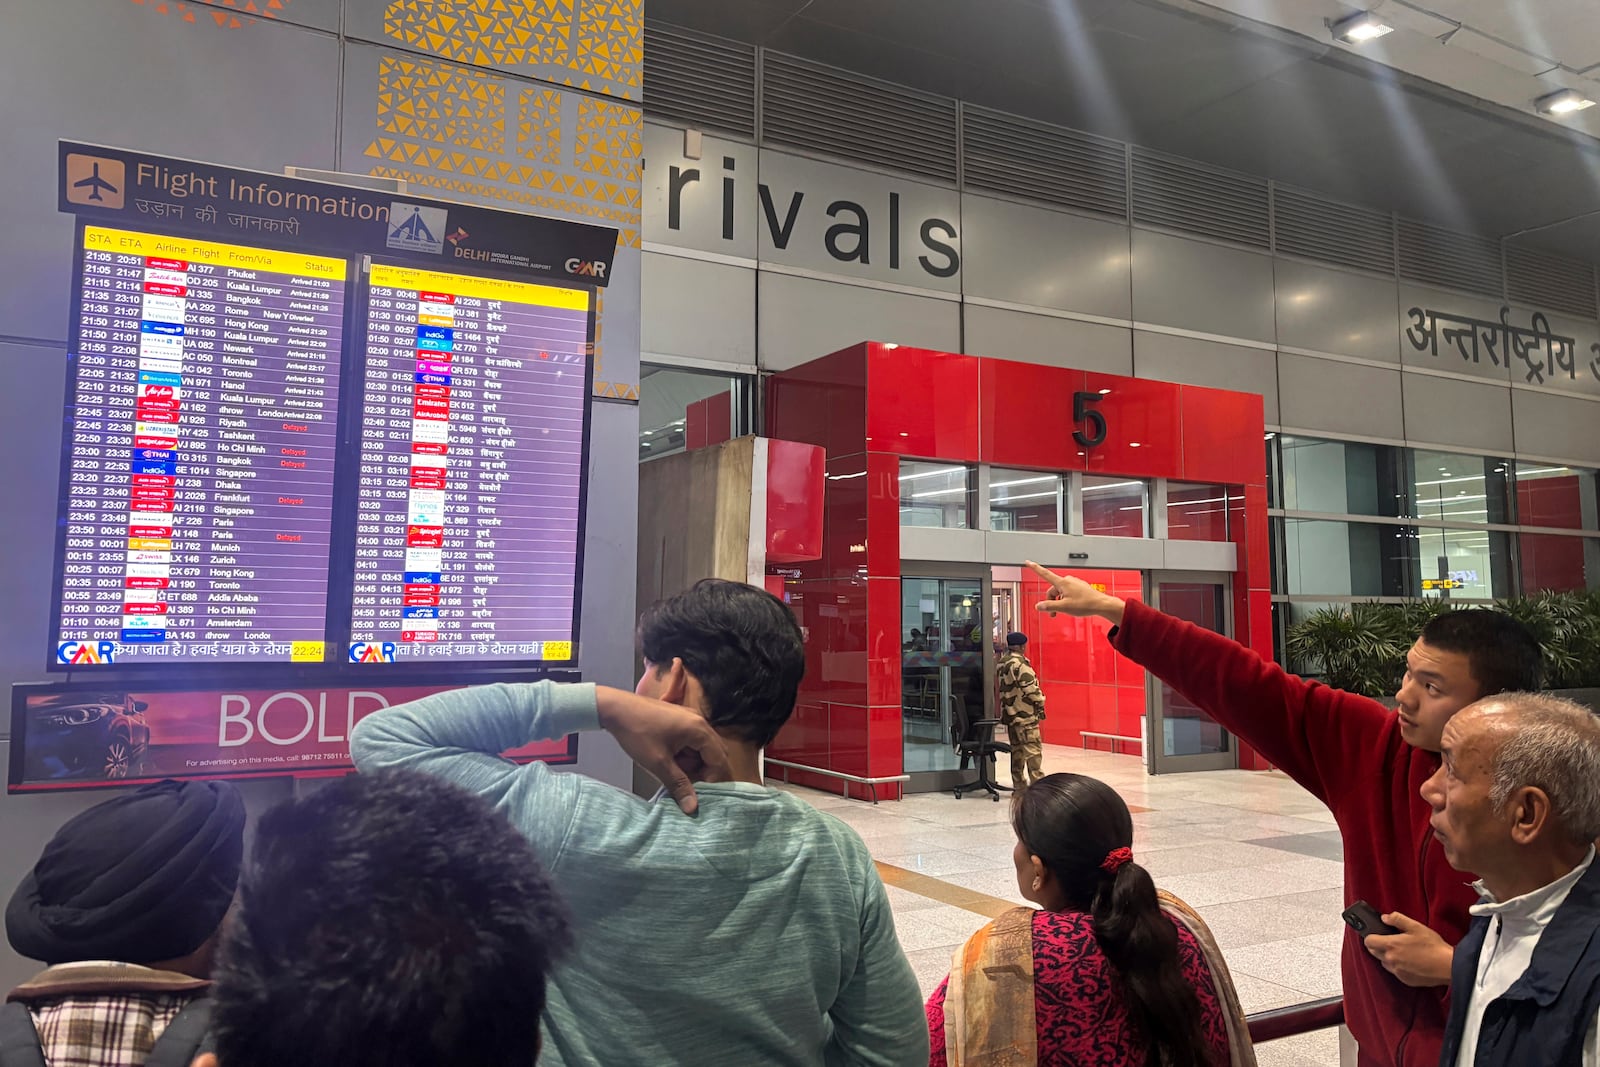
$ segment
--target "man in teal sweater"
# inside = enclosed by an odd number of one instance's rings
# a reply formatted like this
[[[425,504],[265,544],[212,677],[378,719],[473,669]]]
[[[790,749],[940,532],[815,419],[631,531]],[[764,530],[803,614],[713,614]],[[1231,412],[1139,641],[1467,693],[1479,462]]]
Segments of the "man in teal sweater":
[[[897,939],[886,894],[863,841],[843,823],[761,783],[760,754],[791,714],[805,663],[800,629],[782,601],[752,586],[708,580],[648,611],[638,629],[646,669],[634,694],[601,686],[540,683],[475,687],[443,693],[370,715],[353,731],[351,752],[360,771],[399,766],[437,775],[486,797],[529,837],[573,913],[575,950],[551,975],[545,1018],[544,1065],[845,1065],[922,1067],[928,1060],[928,1036],[918,985]],[[666,784],[677,802],[648,802],[584,776],[507,763],[499,754],[530,742],[595,728],[611,731],[626,751]]]

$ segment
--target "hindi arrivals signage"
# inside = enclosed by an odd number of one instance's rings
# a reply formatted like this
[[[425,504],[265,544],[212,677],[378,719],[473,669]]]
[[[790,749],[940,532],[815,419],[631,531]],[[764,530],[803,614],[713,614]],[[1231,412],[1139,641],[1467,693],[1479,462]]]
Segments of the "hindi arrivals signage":
[[[1438,357],[1441,349],[1459,354],[1464,362],[1508,368],[1513,374],[1523,371],[1525,384],[1556,385],[1563,376],[1569,381],[1580,381],[1580,372],[1600,385],[1600,342],[1590,343],[1585,349],[1577,338],[1556,333],[1544,312],[1534,311],[1527,326],[1512,323],[1512,308],[1501,307],[1498,320],[1489,320],[1413,306],[1406,313],[1411,324],[1404,329],[1404,336],[1414,351]]]

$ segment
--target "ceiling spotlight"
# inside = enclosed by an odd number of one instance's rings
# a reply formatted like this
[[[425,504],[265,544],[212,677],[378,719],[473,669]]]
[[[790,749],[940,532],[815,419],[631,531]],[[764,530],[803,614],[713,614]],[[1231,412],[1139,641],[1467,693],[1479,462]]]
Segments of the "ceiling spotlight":
[[[1370,42],[1393,32],[1393,27],[1384,23],[1369,11],[1360,13],[1329,23],[1329,29],[1334,39],[1347,44],[1356,45]]]
[[[1595,105],[1595,101],[1588,99],[1573,89],[1564,89],[1539,98],[1535,102],[1536,109],[1542,114],[1563,115],[1583,110]]]

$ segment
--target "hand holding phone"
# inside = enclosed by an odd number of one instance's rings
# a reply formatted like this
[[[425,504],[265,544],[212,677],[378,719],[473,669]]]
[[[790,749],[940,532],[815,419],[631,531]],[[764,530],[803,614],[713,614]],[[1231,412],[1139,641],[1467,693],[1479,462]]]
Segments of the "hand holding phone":
[[[1361,900],[1350,905],[1342,914],[1343,920],[1363,938],[1370,935],[1394,935],[1400,933],[1399,929],[1384,922],[1379,912],[1365,901]]]

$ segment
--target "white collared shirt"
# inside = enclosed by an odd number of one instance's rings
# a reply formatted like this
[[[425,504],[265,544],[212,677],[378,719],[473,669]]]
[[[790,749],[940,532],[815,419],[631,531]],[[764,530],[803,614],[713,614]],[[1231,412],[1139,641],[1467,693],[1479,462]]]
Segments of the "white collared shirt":
[[[1489,1004],[1509,990],[1526,971],[1543,933],[1576,883],[1582,878],[1596,857],[1592,846],[1583,862],[1565,876],[1537,890],[1501,903],[1496,902],[1481,880],[1473,885],[1485,902],[1470,907],[1471,915],[1491,918],[1478,961],[1476,979],[1471,990],[1456,1067],[1474,1067],[1482,1020]],[[1600,1017],[1590,1023],[1584,1046],[1582,1067],[1600,1067]]]

